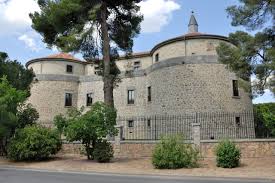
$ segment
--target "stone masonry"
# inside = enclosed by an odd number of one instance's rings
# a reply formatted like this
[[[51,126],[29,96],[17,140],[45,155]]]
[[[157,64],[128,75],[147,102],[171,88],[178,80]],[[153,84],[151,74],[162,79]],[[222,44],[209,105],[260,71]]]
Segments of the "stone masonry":
[[[157,45],[149,52],[133,54],[130,58],[121,57],[115,62],[121,71],[120,77],[122,82],[114,89],[114,96],[115,106],[119,116],[128,117],[137,116],[160,115],[171,115],[190,114],[198,112],[226,112],[237,113],[245,111],[252,111],[252,102],[249,94],[239,87],[239,96],[233,96],[233,89],[232,80],[238,80],[235,74],[226,69],[225,65],[219,63],[216,51],[216,47],[222,42],[232,45],[226,37],[216,35],[204,34],[197,32],[188,32],[190,33],[162,42]],[[28,101],[38,110],[40,117],[40,122],[46,124],[51,125],[54,117],[59,114],[65,114],[69,107],[75,107],[79,108],[83,106],[88,110],[86,103],[88,93],[92,93],[93,102],[99,101],[103,101],[103,85],[102,78],[96,74],[96,66],[89,62],[78,60],[67,54],[59,54],[43,58],[33,59],[26,64],[27,68],[31,69],[35,72],[36,76],[31,89],[31,96]],[[72,93],[72,106],[65,108],[65,93]],[[134,104],[128,104],[128,90],[134,90]],[[148,87],[151,87],[151,101],[148,101]],[[65,70],[68,65],[72,67],[73,71],[69,73]],[[252,124],[253,119],[242,122]],[[196,28],[192,28],[188,30],[196,30]]]

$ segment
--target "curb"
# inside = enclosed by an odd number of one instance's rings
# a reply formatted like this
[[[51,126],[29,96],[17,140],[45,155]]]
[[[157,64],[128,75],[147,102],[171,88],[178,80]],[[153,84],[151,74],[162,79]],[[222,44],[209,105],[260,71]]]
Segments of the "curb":
[[[74,171],[62,170],[42,169],[28,168],[16,166],[3,165],[5,166],[0,166],[0,170],[5,170],[24,171],[28,171],[46,173],[55,173],[68,174],[89,175],[108,176],[125,177],[140,178],[138,177],[147,178],[167,179],[178,180],[207,180],[212,181],[210,180],[221,181],[227,181],[231,180],[232,181],[245,182],[258,183],[259,181],[265,183],[275,182],[275,179],[254,178],[236,177],[222,177],[202,176],[182,175],[183,176],[175,175],[171,176],[171,175],[148,174],[130,174],[124,173],[126,174],[120,173],[101,172],[91,171]]]

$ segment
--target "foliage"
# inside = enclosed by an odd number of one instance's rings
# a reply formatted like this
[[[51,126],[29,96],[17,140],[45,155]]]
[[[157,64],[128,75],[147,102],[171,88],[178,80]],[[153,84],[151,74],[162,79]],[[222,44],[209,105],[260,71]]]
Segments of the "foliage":
[[[113,52],[117,53],[119,49],[128,53],[132,52],[133,40],[140,31],[140,22],[142,21],[142,17],[139,13],[139,7],[137,4],[142,0],[118,0],[114,1],[104,0],[100,1],[96,0],[84,1],[86,0],[62,0],[56,1],[40,0],[38,1],[41,11],[30,14],[32,21],[32,27],[42,35],[44,42],[50,46],[56,46],[66,52],[79,52],[83,54],[83,57],[91,61],[99,61],[101,56],[104,66],[103,71],[104,81],[104,100],[106,104],[113,106],[113,93],[114,83],[116,80],[116,72],[112,72],[111,63]],[[110,43],[112,43],[112,48],[111,50]]]
[[[231,6],[226,9],[230,17],[232,17],[232,24],[233,26],[237,26],[241,25],[246,27],[251,30],[254,30],[262,27],[270,20],[274,21],[275,19],[275,13],[274,15],[275,7],[275,2],[272,0],[256,0],[252,1],[246,0],[239,0],[241,4],[239,6],[233,5],[235,6]]]
[[[275,137],[275,103],[266,103],[262,104],[254,104],[254,108],[255,114],[256,114],[254,118],[256,126],[256,137]]]
[[[271,133],[274,138],[275,134],[275,113],[273,112],[274,113],[270,112],[266,112],[268,113],[264,113],[263,116],[265,124],[268,129],[270,129]]]
[[[43,160],[47,159],[52,155],[56,154],[61,148],[61,141],[60,141],[58,133],[54,130],[48,128],[32,125],[34,126],[28,126],[22,129],[17,130],[8,147],[8,156],[11,160],[20,161]]]
[[[0,78],[0,106],[5,106],[6,110],[13,113],[16,113],[18,105],[26,100],[27,94],[25,91],[18,90],[10,85],[6,77],[2,78]]]
[[[0,107],[0,155],[2,156],[7,154],[6,149],[8,141],[8,140],[11,136],[17,124],[17,117],[12,113],[7,111],[5,107],[1,106]]]
[[[10,85],[5,76],[4,78],[0,78],[0,152],[1,156],[6,154],[6,149],[9,138],[12,136],[18,123],[18,118],[16,115],[19,104],[25,101],[27,94],[26,92],[19,90],[18,90]]]
[[[116,111],[114,108],[107,105],[101,102],[97,102],[92,105],[90,110],[83,115],[79,114],[64,118],[60,116],[55,118],[56,120],[55,124],[59,126],[59,131],[64,131],[64,135],[65,135],[67,140],[72,142],[73,141],[81,141],[85,146],[87,154],[88,159],[93,159],[93,152],[97,142],[99,142],[108,135],[114,135],[118,132],[114,127],[116,123]]]
[[[159,169],[169,169],[186,168],[193,167],[197,166],[198,155],[198,151],[195,149],[189,144],[184,144],[184,141],[182,137],[178,135],[173,135],[169,136],[166,136],[161,138],[161,143],[157,144],[153,152],[153,157],[152,162],[155,167]]]
[[[57,129],[60,134],[63,134],[65,129],[68,125],[69,123],[75,121],[73,120],[77,120],[81,115],[84,110],[83,106],[79,111],[77,108],[72,108],[68,109],[67,114],[66,112],[66,116],[65,116],[62,114],[60,114],[54,117],[54,125],[55,125]]]
[[[10,138],[14,133],[16,128],[20,128],[27,124],[35,123],[33,122],[38,118],[38,114],[34,109],[27,105],[25,109],[21,108],[24,102],[30,94],[29,89],[34,76],[33,72],[31,70],[27,70],[24,66],[15,60],[10,60],[7,53],[0,52],[0,155],[6,155],[6,149]]]
[[[264,30],[264,32],[260,32],[253,36],[245,32],[239,31],[229,34],[229,40],[237,47],[233,47],[225,43],[220,43],[219,47],[217,47],[217,52],[219,56],[219,61],[227,65],[230,70],[234,71],[237,75],[239,77],[245,81],[249,81],[250,84],[250,76],[255,74],[256,80],[252,83],[252,87],[255,97],[257,93],[258,94],[263,94],[265,89],[268,88],[272,90],[274,89],[274,85],[272,83],[272,77],[274,77],[275,65],[275,47],[274,49],[275,42],[274,35],[275,37],[275,32],[272,33],[272,37],[265,32],[270,30]]]
[[[28,92],[29,92],[30,87],[29,87],[33,80],[34,74],[32,71],[33,70],[28,70],[21,64],[18,61],[14,60],[10,60],[7,54],[8,53],[0,52],[0,78],[4,76],[6,76],[10,84],[15,88],[19,90],[24,90]]]
[[[17,118],[18,116],[18,121],[17,128],[23,128],[28,125],[32,125],[35,124],[39,117],[39,114],[35,108],[30,104],[23,104],[18,107]]]
[[[106,162],[110,162],[110,161],[113,157],[114,152],[111,143],[110,143],[105,140],[101,141],[100,141],[96,143],[93,154],[94,159],[98,161],[99,162],[103,163]]]
[[[241,152],[239,148],[232,142],[229,140],[224,140],[220,142],[219,143],[216,148],[215,152],[217,157],[216,158],[216,162],[218,167],[227,168],[234,168],[239,166],[240,164]]]
[[[247,33],[240,31],[238,31],[229,35],[229,40],[237,47],[231,47],[225,44],[220,45],[217,50],[220,61],[228,65],[230,69],[237,73],[238,76],[246,81],[249,80],[251,75],[256,75],[256,80],[252,83],[252,88],[255,96],[259,94],[262,95],[265,89],[270,89],[275,95],[275,29],[274,24],[275,16],[274,12],[275,2],[268,0],[255,1],[239,0],[241,4],[228,7],[227,11],[232,20],[232,26],[245,26],[249,30],[255,30],[265,28],[261,31],[252,36]]]
[[[68,124],[66,119],[64,115],[60,114],[56,116],[55,115],[53,122],[54,120],[54,124],[58,131],[60,135],[64,133],[64,129],[67,127],[67,123]]]

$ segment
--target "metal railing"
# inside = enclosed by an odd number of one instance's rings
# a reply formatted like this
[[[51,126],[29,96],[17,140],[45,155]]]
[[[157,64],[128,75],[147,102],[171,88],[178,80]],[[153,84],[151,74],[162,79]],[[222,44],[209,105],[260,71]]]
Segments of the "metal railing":
[[[176,134],[183,134],[186,140],[192,140],[193,136],[192,123],[200,123],[200,139],[202,140],[227,138],[234,139],[255,138],[255,131],[254,116],[255,114],[251,111],[247,111],[245,112],[236,113],[226,112],[196,113],[189,113],[177,115],[161,115],[141,116],[121,117],[121,116],[117,118],[117,124],[121,125],[123,126],[122,131],[122,139],[127,140],[159,140],[163,135]]]
[[[160,115],[144,116],[122,117],[117,117],[117,124],[122,125],[123,127],[123,140],[159,140],[162,135],[176,134],[180,134],[184,135],[185,139],[192,140],[192,123],[194,123],[194,117],[191,113],[191,115]]]

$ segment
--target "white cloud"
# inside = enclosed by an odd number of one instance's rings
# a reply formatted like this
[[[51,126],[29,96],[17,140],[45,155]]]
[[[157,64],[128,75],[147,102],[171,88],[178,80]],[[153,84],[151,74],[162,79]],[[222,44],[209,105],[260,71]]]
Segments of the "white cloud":
[[[168,24],[172,16],[172,13],[176,10],[181,9],[180,5],[173,0],[147,0],[139,3],[140,7],[141,7],[140,12],[144,15],[144,19],[142,23],[141,24],[141,31],[146,33],[159,32],[162,28]]]
[[[0,35],[4,35],[17,33],[25,30],[30,29],[31,24],[31,20],[29,17],[29,13],[31,13],[35,11],[39,11],[39,6],[38,6],[36,1],[34,0],[0,0],[0,27],[1,27],[0,31]]]
[[[36,35],[31,32],[29,33],[27,33],[22,35],[18,37],[18,40],[23,41],[25,45],[33,51],[38,51],[42,49],[38,42],[37,42],[35,38],[38,36]]]

